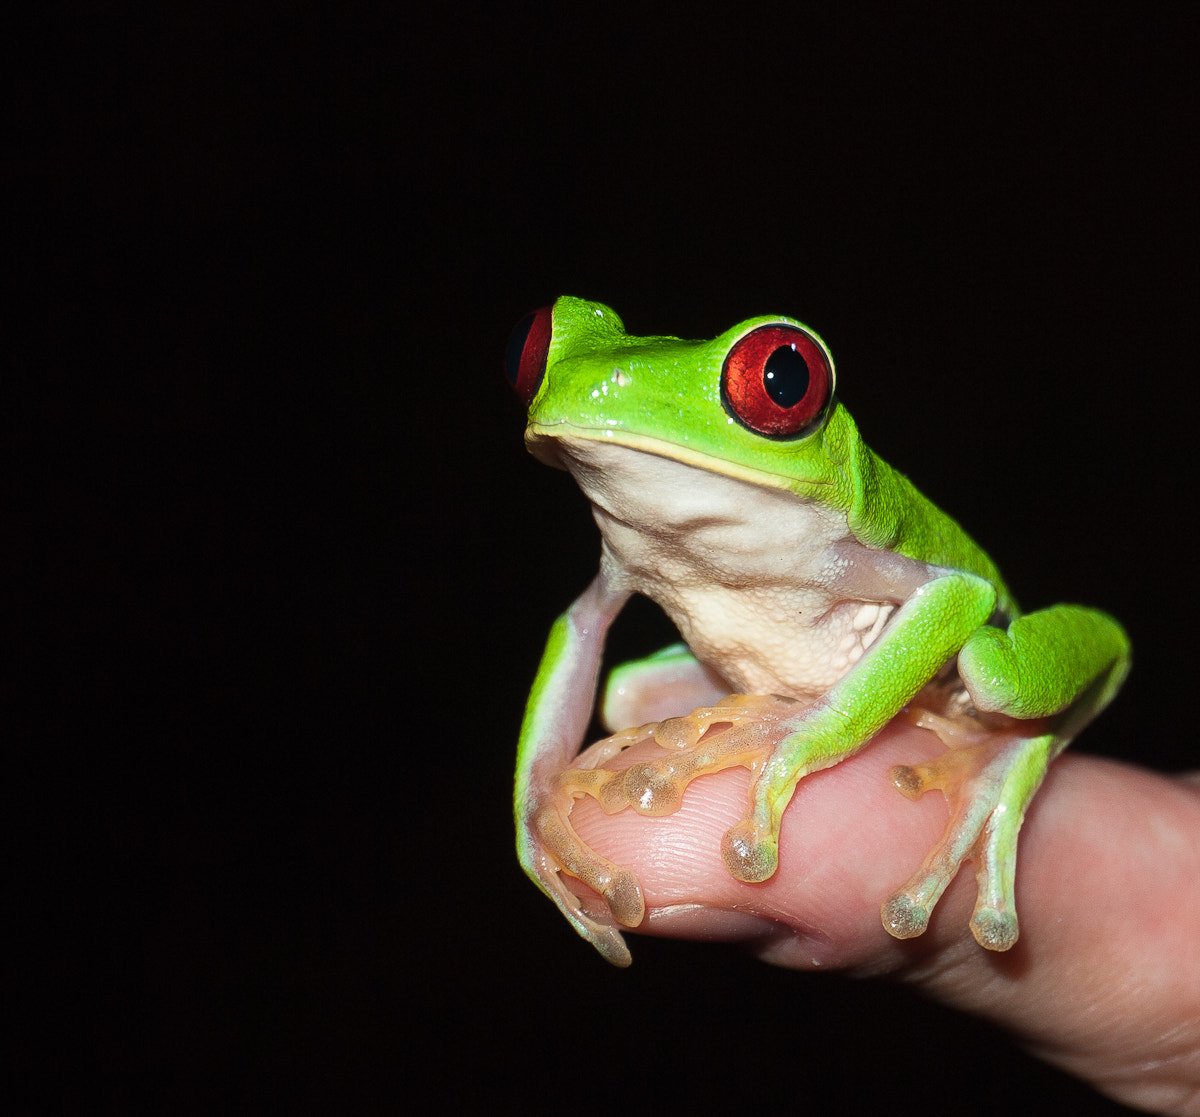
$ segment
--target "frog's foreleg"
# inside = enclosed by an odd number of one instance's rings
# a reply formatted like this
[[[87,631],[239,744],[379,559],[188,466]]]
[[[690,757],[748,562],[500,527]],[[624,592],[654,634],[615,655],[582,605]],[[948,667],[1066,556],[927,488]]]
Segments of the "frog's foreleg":
[[[556,802],[555,780],[559,772],[570,764],[582,745],[592,714],[607,629],[629,596],[628,590],[614,588],[614,580],[603,570],[552,627],[527,706],[519,740],[514,799],[518,854],[524,870],[543,892],[552,899],[582,937],[589,940],[611,963],[628,966],[630,957],[621,935],[613,926],[588,918],[559,876],[559,863],[546,846],[548,819],[543,815],[540,835],[536,824],[539,814]]]
[[[786,735],[777,738],[752,784],[747,815],[725,835],[721,848],[725,866],[735,878],[750,882],[767,880],[777,869],[779,834],[782,816],[801,777],[832,766],[858,751],[936,674],[993,611],[997,593],[988,581],[968,573],[946,572],[919,586],[905,601],[882,634],[844,678],[813,705],[781,726]]]
[[[966,858],[977,859],[978,895],[970,926],[978,943],[991,950],[1008,950],[1017,940],[1019,931],[1015,903],[1015,871],[1018,836],[1026,810],[1053,759],[1114,696],[1129,668],[1129,643],[1122,629],[1110,616],[1077,606],[1058,606],[1014,620],[1007,630],[985,626],[971,636],[958,656],[958,670],[976,709],[985,716],[969,730],[934,717],[916,719],[942,736],[950,751],[929,764],[892,769],[897,787],[911,799],[932,788],[944,791],[952,813],[945,834],[917,873],[884,904],[881,915],[885,929],[899,939],[923,933],[935,904]]]

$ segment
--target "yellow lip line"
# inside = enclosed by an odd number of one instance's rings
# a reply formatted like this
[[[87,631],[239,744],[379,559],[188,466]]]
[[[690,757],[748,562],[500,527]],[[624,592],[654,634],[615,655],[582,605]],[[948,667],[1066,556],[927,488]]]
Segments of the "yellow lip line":
[[[526,431],[526,441],[575,437],[595,442],[617,444],[715,472],[721,472],[739,479],[771,486],[794,492],[796,485],[831,486],[830,480],[811,480],[765,470],[750,468],[730,460],[689,448],[663,439],[606,428],[580,426],[565,422],[546,424],[531,422]]]

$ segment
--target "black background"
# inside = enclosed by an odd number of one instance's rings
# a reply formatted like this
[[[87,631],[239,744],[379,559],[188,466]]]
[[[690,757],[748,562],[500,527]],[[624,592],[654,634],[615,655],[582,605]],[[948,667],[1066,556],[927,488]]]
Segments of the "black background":
[[[870,443],[987,546],[1026,607],[1071,598],[1108,607],[1130,627],[1137,667],[1117,706],[1085,735],[1081,748],[1169,769],[1195,763],[1180,699],[1190,694],[1196,270],[1194,37],[1150,8],[1078,22],[895,15],[853,26],[807,4],[769,13],[499,5],[400,15],[393,5],[270,4],[237,13],[185,2],[151,15],[87,9],[15,33],[7,48],[28,75],[11,85],[15,201],[5,335],[13,396],[11,597],[14,646],[8,912],[16,1081],[41,1111],[387,1110],[512,1102],[537,1110],[887,1105],[890,1112],[1116,1110],[1080,1085],[1018,1053],[1005,1038],[885,985],[768,969],[728,947],[633,939],[634,968],[610,971],[521,876],[511,849],[509,783],[516,729],[547,625],[592,576],[598,538],[573,483],[523,453],[521,412],[499,373],[508,328],[526,311],[566,292],[610,303],[633,332],[709,337],[756,313],[791,313],[818,328],[837,356],[841,395]],[[670,634],[648,606],[617,628],[617,650],[647,651]]]

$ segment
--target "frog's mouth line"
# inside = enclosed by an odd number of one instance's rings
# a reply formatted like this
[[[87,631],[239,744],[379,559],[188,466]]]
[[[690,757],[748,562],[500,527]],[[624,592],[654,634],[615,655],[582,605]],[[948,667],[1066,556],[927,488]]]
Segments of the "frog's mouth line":
[[[829,478],[811,479],[775,471],[752,468],[730,459],[650,436],[625,431],[583,426],[561,421],[551,424],[531,422],[526,430],[525,439],[528,450],[542,462],[558,469],[567,470],[559,446],[564,444],[615,445],[650,454],[697,468],[710,473],[718,473],[750,483],[779,489],[799,495],[808,487],[830,488],[834,484]]]

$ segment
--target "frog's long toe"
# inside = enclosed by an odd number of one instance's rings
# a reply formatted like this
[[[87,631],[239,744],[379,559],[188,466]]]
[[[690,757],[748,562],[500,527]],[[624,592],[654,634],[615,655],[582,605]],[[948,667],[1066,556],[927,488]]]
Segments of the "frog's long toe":
[[[899,790],[913,800],[932,788],[944,792],[952,812],[945,833],[918,871],[881,906],[882,926],[894,937],[904,939],[921,935],[927,928],[934,907],[966,859],[976,860],[977,900],[970,924],[975,940],[986,949],[1005,952],[1017,942],[1019,931],[1015,902],[1015,870],[1018,835],[1026,809],[1045,772],[1053,743],[1052,736],[1025,738],[1008,733],[979,735],[984,743],[952,748],[932,763],[892,768],[891,777]]]
[[[558,801],[544,806],[535,815],[534,828],[543,846],[564,872],[579,880],[605,899],[615,919],[624,926],[635,927],[642,922],[645,912],[644,896],[635,874],[600,856],[578,837],[569,820],[569,799],[566,810]]]
[[[594,798],[606,813],[613,815],[631,804],[624,788],[628,770],[611,770],[601,766],[633,746],[644,743],[652,737],[654,724],[617,733],[592,746],[577,759],[576,764],[558,773],[551,788],[544,794],[533,816],[533,828],[543,849],[563,873],[579,880],[605,899],[614,918],[625,927],[637,927],[643,920],[646,911],[643,894],[635,873],[600,856],[580,838],[570,821],[574,800],[585,795]],[[555,897],[562,909],[582,918],[577,901],[565,883],[556,878]]]

